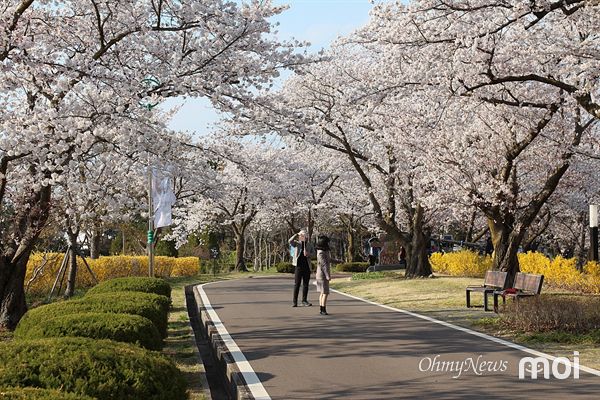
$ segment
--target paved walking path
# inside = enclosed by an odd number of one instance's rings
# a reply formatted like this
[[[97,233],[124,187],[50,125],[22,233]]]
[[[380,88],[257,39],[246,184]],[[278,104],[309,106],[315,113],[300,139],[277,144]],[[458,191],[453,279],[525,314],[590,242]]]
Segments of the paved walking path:
[[[209,284],[202,287],[214,310],[258,377],[269,396],[274,399],[382,399],[386,398],[445,399],[598,399],[600,395],[600,377],[581,370],[579,378],[555,379],[549,369],[551,379],[518,379],[518,360],[531,354],[479,336],[415,316],[388,309],[337,293],[331,294],[328,306],[329,316],[319,316],[318,294],[312,284],[309,297],[314,306],[291,308],[293,278],[283,277],[232,280]],[[482,371],[473,373],[472,364],[477,364]],[[458,376],[461,362],[464,371]],[[557,372],[566,371],[562,364]]]

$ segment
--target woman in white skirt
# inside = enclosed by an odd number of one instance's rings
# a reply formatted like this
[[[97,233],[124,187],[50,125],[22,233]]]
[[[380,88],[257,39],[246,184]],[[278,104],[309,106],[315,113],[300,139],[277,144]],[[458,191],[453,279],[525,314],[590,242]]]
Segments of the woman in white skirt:
[[[331,260],[329,244],[330,239],[324,235],[319,235],[316,246],[317,252],[317,267],[316,276],[317,288],[320,293],[319,301],[320,305],[320,315],[328,315],[326,308],[326,304],[329,293],[329,282],[331,278],[331,265],[330,267]]]

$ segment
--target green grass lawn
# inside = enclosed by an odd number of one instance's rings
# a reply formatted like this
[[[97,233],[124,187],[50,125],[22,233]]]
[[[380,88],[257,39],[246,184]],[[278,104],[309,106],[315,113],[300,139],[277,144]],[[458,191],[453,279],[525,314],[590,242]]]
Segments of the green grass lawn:
[[[505,339],[550,354],[558,356],[572,355],[573,350],[579,351],[581,364],[600,370],[600,347],[594,335],[578,337],[556,334],[538,335],[528,335],[508,330],[499,324],[497,314],[483,311],[482,295],[478,293],[471,293],[471,304],[479,308],[466,308],[465,286],[482,284],[483,278],[455,277],[443,276],[439,277],[407,280],[400,274],[379,279],[352,280],[348,278],[332,279],[331,288],[379,303],[397,308],[415,312]],[[559,293],[552,290],[544,290],[548,293]]]
[[[185,286],[203,283],[222,278],[221,275],[214,276],[210,275],[200,275],[195,277],[173,278],[166,279],[172,285],[172,308],[169,315],[168,336],[165,340],[165,345],[163,352],[168,355],[173,359],[177,366],[184,374],[188,382],[189,400],[198,400],[206,398],[203,391],[203,382],[202,375],[205,371],[198,354],[193,332],[190,323],[185,302]]]
[[[332,288],[383,304],[412,311],[437,311],[449,309],[465,308],[465,287],[471,285],[478,285],[482,283],[482,278],[452,277],[428,278],[407,280],[400,274],[396,274],[396,277],[387,277],[382,279],[352,280],[348,278],[336,279],[332,281]],[[472,300],[474,305],[483,304],[481,298],[473,293]]]

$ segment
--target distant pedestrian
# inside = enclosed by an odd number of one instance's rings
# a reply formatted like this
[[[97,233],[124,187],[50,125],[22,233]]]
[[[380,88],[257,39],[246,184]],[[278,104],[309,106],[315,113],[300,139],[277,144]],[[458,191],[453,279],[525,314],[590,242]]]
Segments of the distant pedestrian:
[[[485,247],[485,253],[488,255],[492,255],[492,254],[494,250],[493,243],[491,237],[487,237]]]
[[[317,248],[317,260],[316,281],[318,290],[320,293],[319,301],[320,307],[320,315],[328,315],[326,308],[328,295],[329,295],[329,282],[331,278],[331,256],[329,244],[330,238],[324,235],[320,235],[317,240],[316,250]]]
[[[404,247],[405,246],[401,246],[398,255],[398,260],[401,265],[406,265],[406,251]]]
[[[381,243],[377,237],[372,237],[374,238],[369,239],[369,265],[371,266],[378,265],[380,262],[380,255],[382,251],[382,247],[383,247]]]
[[[308,302],[308,295],[310,276],[310,262],[311,248],[305,231],[303,230],[294,235],[289,239],[289,243],[293,250],[292,264],[295,268],[295,282],[293,296],[293,307],[298,307],[298,296],[301,282],[303,284],[302,301],[302,306],[312,306],[312,304]]]

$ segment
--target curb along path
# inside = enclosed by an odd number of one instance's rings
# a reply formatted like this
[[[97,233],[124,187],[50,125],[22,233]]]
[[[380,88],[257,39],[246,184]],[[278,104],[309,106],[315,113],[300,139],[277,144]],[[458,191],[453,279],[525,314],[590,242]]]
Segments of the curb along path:
[[[354,398],[358,399],[411,398],[455,399],[460,398],[532,398],[532,390],[537,398],[555,398],[596,399],[600,390],[600,372],[581,366],[579,379],[574,379],[574,373],[566,377],[566,365],[555,358],[506,341],[417,314],[380,305],[337,292],[332,293],[328,305],[331,316],[320,316],[318,306],[291,308],[293,279],[268,277],[217,282],[193,287],[201,313],[202,324],[224,375],[232,388],[232,395],[238,399],[253,398],[267,399]],[[524,379],[519,379],[518,365],[523,357],[541,357],[539,367],[546,361],[567,379],[555,379],[550,367],[550,379],[544,379],[542,370],[536,380],[527,373]],[[315,302],[317,295],[312,284],[309,299]],[[573,353],[565,355],[573,360]]]

